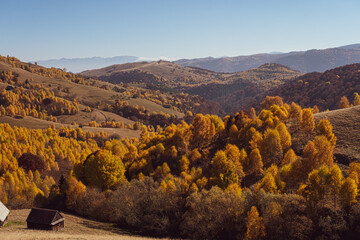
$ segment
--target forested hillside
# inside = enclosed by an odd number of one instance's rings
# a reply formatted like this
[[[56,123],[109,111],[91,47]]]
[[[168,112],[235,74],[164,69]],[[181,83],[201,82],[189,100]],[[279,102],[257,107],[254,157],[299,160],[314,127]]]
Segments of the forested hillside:
[[[11,127],[7,124],[0,124],[1,170],[1,200],[11,208],[22,208],[36,205],[69,210],[84,216],[116,223],[123,227],[161,236],[218,239],[230,238],[247,239],[309,239],[315,237],[341,236],[350,239],[357,233],[358,203],[359,164],[353,161],[349,166],[339,165],[334,161],[333,153],[337,140],[329,120],[314,121],[312,108],[302,109],[298,104],[284,105],[280,99],[268,97],[263,101],[263,111],[256,113],[253,109],[250,115],[240,112],[222,119],[214,115],[197,114],[191,124],[183,123],[156,130],[143,126],[140,139],[119,139],[66,128],[60,129],[30,130],[23,128]]]
[[[287,102],[294,101],[304,107],[308,107],[316,105],[321,110],[332,109],[338,109],[341,98],[344,96],[350,101],[354,98],[354,92],[360,92],[360,64],[352,64],[326,71],[323,73],[311,73],[301,76],[294,80],[290,81],[283,85],[267,92],[262,95],[280,96]]]
[[[107,116],[101,121],[107,121],[111,120],[129,123],[129,120],[155,125],[163,125],[178,121],[188,112],[188,114],[203,112],[206,113],[221,114],[222,110],[218,104],[207,100],[201,97],[182,93],[170,94],[159,90],[147,89],[135,86],[130,86],[125,83],[119,84],[112,84],[84,77],[63,71],[64,70],[53,68],[45,68],[34,64],[24,63],[13,57],[4,57],[0,56],[0,79],[4,83],[3,88],[9,88],[34,86],[38,84],[50,91],[54,97],[62,98],[79,103],[79,108],[84,111],[86,108],[88,113],[100,111],[102,115]],[[74,121],[89,118],[80,111]],[[60,118],[59,119],[69,123],[67,118]],[[117,117],[110,114],[108,113],[116,113]],[[95,121],[101,122],[98,116]]]

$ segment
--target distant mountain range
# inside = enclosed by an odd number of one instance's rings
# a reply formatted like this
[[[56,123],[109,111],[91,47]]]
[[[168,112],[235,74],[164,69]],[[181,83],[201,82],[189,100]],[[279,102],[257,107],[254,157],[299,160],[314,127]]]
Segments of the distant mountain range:
[[[116,64],[120,64],[136,62],[145,61],[155,61],[161,59],[167,59],[162,57],[156,58],[148,58],[132,56],[116,56],[112,57],[105,58],[101,57],[81,58],[63,58],[59,59],[41,60],[37,61],[38,64],[45,67],[65,68],[67,72],[68,71],[75,73],[81,72],[85,70],[102,68],[105,67]]]
[[[183,59],[175,61],[178,65],[197,67],[217,72],[227,72],[229,73],[242,71],[258,67],[266,63],[278,63],[289,67],[292,69],[306,73],[311,72],[323,72],[327,70],[348,64],[356,63],[360,63],[360,44],[350,45],[319,50],[312,50],[286,53],[272,53],[258,54],[246,56],[228,57],[214,58],[210,57],[206,58],[190,59]]]
[[[266,63],[276,63],[284,65],[293,69],[304,73],[315,72],[323,72],[327,70],[348,64],[356,63],[360,63],[360,44],[353,44],[344,46],[319,50],[297,51],[286,53],[275,52],[243,56],[214,58],[212,57],[192,59],[181,59],[173,62],[180,65],[201,68],[216,72],[231,73],[247,70],[258,67]],[[81,58],[75,58],[71,59],[65,58],[60,59],[42,60],[37,61],[39,65],[47,67],[66,68],[66,70],[76,73],[88,70],[103,68],[111,65],[146,61],[169,60],[165,57],[153,58],[148,58],[132,56],[117,56],[106,58],[101,57]]]

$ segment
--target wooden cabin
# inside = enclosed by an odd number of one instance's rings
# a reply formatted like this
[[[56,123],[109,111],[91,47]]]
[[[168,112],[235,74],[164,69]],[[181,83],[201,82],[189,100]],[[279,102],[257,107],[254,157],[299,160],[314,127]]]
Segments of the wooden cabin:
[[[6,223],[8,219],[9,212],[10,212],[8,208],[0,201],[0,227],[4,226]]]
[[[59,229],[64,227],[64,220],[65,220],[61,213],[56,210],[37,208],[32,208],[26,220],[28,229],[34,229],[47,230],[58,231]]]

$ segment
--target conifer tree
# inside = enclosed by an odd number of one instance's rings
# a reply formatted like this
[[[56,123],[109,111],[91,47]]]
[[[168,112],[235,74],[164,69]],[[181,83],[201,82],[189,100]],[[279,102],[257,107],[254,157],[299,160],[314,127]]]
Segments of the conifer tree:
[[[266,235],[265,230],[265,226],[264,226],[262,217],[259,216],[259,213],[256,207],[254,206],[252,206],[250,211],[248,212],[247,217],[247,223],[246,225],[247,229],[246,234],[244,239],[247,240],[257,240],[264,239]]]
[[[311,108],[305,108],[307,109],[303,109],[302,114],[301,123],[301,127],[304,132],[312,132],[315,127],[315,123],[312,110]]]
[[[358,93],[356,91],[354,94],[354,100],[353,105],[356,106],[360,105],[360,97]]]
[[[346,208],[350,206],[355,203],[356,203],[356,197],[358,193],[358,187],[354,180],[348,177],[344,182],[341,187],[340,190],[340,197],[342,205]]]
[[[263,143],[262,141],[261,148],[261,155],[263,160],[264,166],[269,166],[274,163],[275,164],[279,165],[281,163],[283,156],[283,150],[279,133],[276,129],[267,129],[264,134]],[[290,139],[287,139],[286,146],[288,146],[289,145],[288,140]]]
[[[339,106],[340,109],[347,108],[351,107],[350,106],[350,104],[346,96],[342,96],[344,97],[341,97],[340,101]]]

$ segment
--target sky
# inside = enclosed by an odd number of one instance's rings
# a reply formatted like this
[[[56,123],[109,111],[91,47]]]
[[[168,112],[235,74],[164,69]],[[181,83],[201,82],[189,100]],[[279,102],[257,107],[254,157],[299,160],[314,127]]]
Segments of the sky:
[[[129,56],[145,57],[150,58],[165,57],[172,60],[187,58],[234,56],[271,52],[284,52],[313,49],[321,49],[351,44],[360,43],[360,33],[358,25],[360,21],[360,1],[353,0],[239,0],[84,0],[0,0],[0,55],[10,55],[26,61],[65,58]]]

